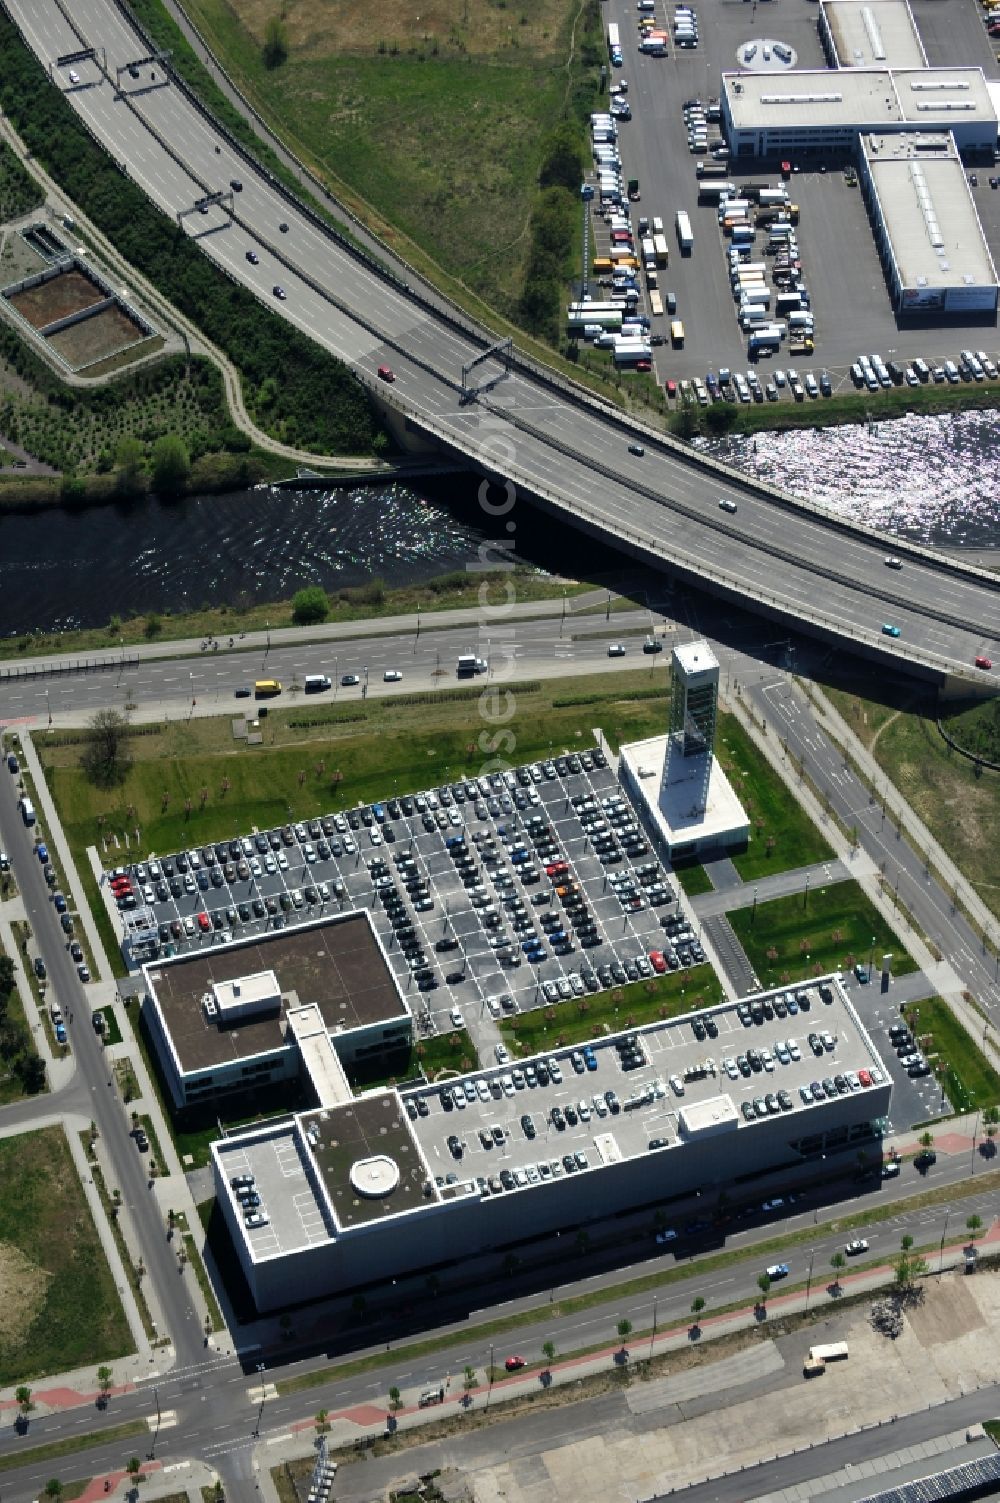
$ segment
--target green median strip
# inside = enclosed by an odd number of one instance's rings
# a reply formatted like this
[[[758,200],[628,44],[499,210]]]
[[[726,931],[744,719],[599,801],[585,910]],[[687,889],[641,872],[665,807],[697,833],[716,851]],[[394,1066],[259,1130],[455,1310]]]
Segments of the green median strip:
[[[133,1420],[96,1431],[92,1431],[24,1450],[16,1450],[0,1457],[0,1473],[53,1460],[101,1445],[147,1432],[145,1421]]]
[[[760,1257],[762,1268],[772,1255],[815,1241],[832,1230],[843,1232],[864,1228],[929,1206],[964,1200],[1000,1188],[1000,1169],[980,1175],[968,1186],[942,1186],[844,1217],[836,1217],[741,1248],[730,1249],[633,1278],[614,1285],[507,1316],[392,1348],[391,1355],[382,1350],[279,1381],[278,1392],[288,1394],[316,1387],[333,1380],[379,1370],[448,1349],[507,1333],[546,1319],[554,1320],[686,1280],[723,1270],[750,1257]],[[757,1298],[750,1289],[747,1298]],[[738,1308],[742,1301],[728,1308]]]

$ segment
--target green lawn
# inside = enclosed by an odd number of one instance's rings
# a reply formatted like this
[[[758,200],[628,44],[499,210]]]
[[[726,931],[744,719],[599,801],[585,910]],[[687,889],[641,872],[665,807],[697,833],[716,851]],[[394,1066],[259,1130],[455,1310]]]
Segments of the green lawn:
[[[713,885],[705,867],[699,864],[691,864],[673,868],[673,872],[684,891],[690,898],[713,890]]]
[[[122,1035],[113,1006],[110,1005],[104,1008],[95,1010],[95,1015],[101,1015],[105,1021],[104,1036],[105,1045],[111,1046],[122,1042]]]
[[[884,951],[893,953],[893,973],[900,976],[917,968],[896,935],[880,917],[858,885],[850,880],[825,887],[814,887],[806,894],[795,894],[756,905],[756,915],[751,907],[732,911],[727,916],[756,973],[765,987],[853,966],[858,961],[868,964],[873,938],[876,968]]]
[[[134,764],[121,786],[108,791],[89,784],[80,768],[80,741],[57,737],[39,744],[39,753],[79,869],[87,882],[86,845],[140,828],[142,851],[167,852],[258,826],[263,828],[408,790],[479,767],[496,744],[496,732],[483,717],[482,689],[452,700],[421,696],[358,701],[336,707],[272,709],[266,723],[266,745],[251,750],[232,739],[229,718],[174,722],[132,739]],[[666,685],[651,696],[647,670],[574,679],[571,694],[557,680],[513,689],[514,713],[501,748],[511,760],[526,761],[568,748],[592,745],[592,726],[602,724],[615,742],[651,735],[665,715]],[[111,847],[107,859],[113,865],[117,854]],[[507,702],[500,699],[498,713],[507,711]]]
[[[13,1293],[8,1297],[0,1342],[0,1387],[35,1380],[45,1375],[109,1361],[133,1349],[131,1336],[98,1233],[83,1194],[63,1130],[54,1127],[0,1140],[0,1234],[5,1276]]]
[[[722,988],[708,964],[685,972],[679,971],[521,1014],[501,1023],[501,1031],[512,1053],[525,1056],[672,1017],[703,1007],[715,1006],[723,1000]]]
[[[1000,1076],[942,998],[932,998],[905,1008],[905,1017],[940,1079],[952,1105],[959,1112],[969,1112],[1000,1104]]]
[[[987,906],[1000,918],[1000,844],[995,833],[1000,821],[1000,773],[984,769],[978,777],[974,762],[948,748],[935,723],[936,705],[911,690],[902,702],[891,697],[887,686],[885,703],[846,689],[825,691],[852,729],[871,747],[878,763]],[[986,709],[971,711],[958,707],[949,723],[954,731],[973,745],[990,734],[990,712]]]
[[[745,882],[833,857],[832,850],[797,800],[749,738],[735,717],[723,714],[719,719],[716,743],[717,756],[750,818],[751,838],[747,850],[733,856],[733,863]]]

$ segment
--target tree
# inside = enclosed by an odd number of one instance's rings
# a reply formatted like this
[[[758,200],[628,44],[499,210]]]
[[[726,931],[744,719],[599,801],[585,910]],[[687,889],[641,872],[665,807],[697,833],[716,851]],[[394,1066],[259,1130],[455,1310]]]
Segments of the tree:
[[[128,716],[112,707],[95,711],[89,722],[89,732],[81,758],[81,767],[86,777],[96,786],[108,788],[123,782],[132,765],[132,757],[129,749],[130,727]]]
[[[398,1410],[402,1405],[401,1394],[399,1387],[394,1385],[390,1387],[388,1392],[390,1407],[393,1411]]]
[[[142,443],[134,437],[126,436],[119,441],[115,451],[115,464],[117,471],[117,489],[124,495],[133,494],[142,489],[142,476],[144,457],[144,449]]]
[[[162,631],[162,619],[158,613],[154,612],[149,612],[146,617],[144,629],[144,636],[150,641],[156,638]]]
[[[191,460],[187,446],[179,436],[169,434],[159,437],[154,443],[152,453],[152,487],[158,494],[175,495],[184,490],[190,476]]]
[[[475,1368],[468,1364],[464,1368],[464,1372],[463,1377],[465,1390],[468,1391],[475,1387],[477,1382],[477,1376]]]
[[[771,1279],[765,1272],[758,1276],[757,1283],[761,1296],[760,1304],[763,1306],[766,1302],[771,1286]]]
[[[61,1481],[57,1478],[51,1478],[46,1484],[44,1492],[46,1497],[57,1500],[61,1498],[64,1490]]]
[[[921,1135],[919,1141],[921,1146],[926,1153],[932,1148],[934,1141],[934,1135],[928,1130]]]
[[[325,590],[316,585],[303,588],[293,596],[292,607],[292,617],[295,624],[300,625],[317,624],[326,620],[330,610],[329,599]]]
[[[327,1423],[329,1411],[325,1408],[321,1408],[316,1415],[316,1422],[317,1428],[322,1434],[329,1428]]]
[[[693,1319],[692,1329],[696,1331],[700,1329],[700,1321],[699,1317],[706,1306],[706,1300],[701,1296],[697,1296],[692,1300],[691,1307],[691,1312]]]
[[[626,1318],[623,1318],[617,1322],[617,1333],[621,1340],[624,1347],[633,1328],[631,1321]]]
[[[830,1259],[831,1265],[834,1270],[834,1275],[833,1288],[839,1290],[840,1286],[840,1274],[846,1263],[846,1259],[843,1251],[837,1250]]]
[[[126,1469],[133,1483],[137,1484],[142,1480],[141,1469],[141,1463],[138,1457],[132,1456],[127,1463]]]
[[[542,1351],[547,1363],[551,1364],[554,1359],[556,1352],[556,1347],[554,1342],[550,1338],[542,1344]]]
[[[901,1249],[904,1255],[909,1253],[914,1244],[914,1239],[912,1235],[908,1234],[904,1234],[901,1238]]]
[[[27,1385],[19,1385],[15,1391],[15,1398],[19,1408],[22,1418],[26,1420],[29,1414],[35,1408],[33,1400],[31,1388]]]
[[[288,42],[287,29],[280,15],[275,14],[268,18],[265,27],[265,35],[262,56],[265,67],[274,70],[286,61],[288,54]]]
[[[966,1226],[970,1235],[970,1241],[974,1244],[977,1237],[983,1226],[983,1219],[977,1214],[971,1214],[966,1221]]]
[[[112,1369],[106,1365],[102,1365],[97,1370],[97,1378],[100,1394],[100,1399],[103,1405],[106,1402],[112,1386],[113,1378]]]

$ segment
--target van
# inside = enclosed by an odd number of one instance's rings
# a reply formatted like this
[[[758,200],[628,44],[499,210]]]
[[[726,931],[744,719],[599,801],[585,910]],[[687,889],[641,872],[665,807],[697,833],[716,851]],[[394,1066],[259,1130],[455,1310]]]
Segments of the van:
[[[670,331],[671,343],[676,348],[683,347],[685,338],[684,326],[682,320],[676,319],[671,322]]]
[[[36,820],[36,814],[31,800],[24,795],[19,802],[23,821],[26,826],[30,826],[34,824]]]
[[[332,682],[331,678],[325,675],[307,675],[304,680],[304,690],[306,694],[324,692],[328,690],[332,687]]]
[[[19,771],[19,765],[18,760],[15,754],[12,752],[7,754],[7,767],[9,772],[16,775]]]
[[[255,697],[259,699],[262,698],[274,697],[281,694],[282,690],[282,686],[280,682],[275,679],[263,679],[255,681]]]

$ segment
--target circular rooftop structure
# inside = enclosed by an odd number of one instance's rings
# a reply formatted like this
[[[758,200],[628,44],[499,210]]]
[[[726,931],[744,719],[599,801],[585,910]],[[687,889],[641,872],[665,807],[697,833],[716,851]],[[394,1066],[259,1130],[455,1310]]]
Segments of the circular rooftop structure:
[[[788,45],[770,38],[755,38],[740,46],[736,55],[738,71],[749,72],[778,73],[792,70],[797,66],[798,60],[797,52]]]
[[[367,1199],[379,1199],[387,1197],[398,1187],[400,1180],[400,1171],[394,1160],[386,1155],[376,1155],[353,1162],[349,1175],[351,1185],[357,1195]]]

